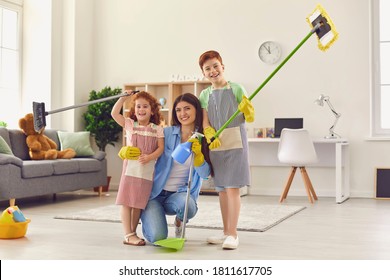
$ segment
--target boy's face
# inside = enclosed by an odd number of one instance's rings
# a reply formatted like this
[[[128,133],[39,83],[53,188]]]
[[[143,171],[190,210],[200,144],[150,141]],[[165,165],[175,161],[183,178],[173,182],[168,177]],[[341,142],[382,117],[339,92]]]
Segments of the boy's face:
[[[217,83],[224,80],[224,67],[217,58],[211,58],[213,59],[205,60],[207,61],[203,64],[202,71],[204,76],[212,83]]]

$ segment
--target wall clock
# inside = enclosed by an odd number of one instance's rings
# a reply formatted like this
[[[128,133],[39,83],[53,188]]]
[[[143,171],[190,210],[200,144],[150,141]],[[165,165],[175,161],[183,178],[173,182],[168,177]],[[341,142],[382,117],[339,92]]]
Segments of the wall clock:
[[[263,62],[269,64],[273,64],[280,60],[282,54],[282,50],[280,44],[274,41],[266,41],[260,45],[258,52],[259,57]]]

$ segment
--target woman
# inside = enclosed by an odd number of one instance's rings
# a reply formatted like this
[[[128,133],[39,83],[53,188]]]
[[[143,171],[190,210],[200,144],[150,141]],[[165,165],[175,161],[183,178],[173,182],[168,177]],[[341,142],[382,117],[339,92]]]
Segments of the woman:
[[[181,237],[182,225],[186,196],[187,185],[190,166],[190,157],[184,164],[180,164],[174,161],[172,157],[172,153],[178,145],[189,140],[195,131],[203,133],[203,118],[201,106],[199,101],[195,95],[186,93],[176,98],[173,105],[172,116],[172,126],[164,129],[165,144],[163,153],[156,162],[152,191],[151,195],[145,209],[142,211],[141,218],[143,235],[148,241],[153,243],[159,240],[166,239],[168,235],[168,228],[166,215],[176,215],[175,222],[175,233],[176,237]],[[194,169],[190,191],[190,198],[188,204],[188,220],[194,217],[198,210],[196,202],[198,198],[202,182],[202,178],[206,178],[210,175],[211,169],[208,157],[208,148],[204,138],[203,138],[200,152],[199,144],[193,145],[193,151],[195,155]]]

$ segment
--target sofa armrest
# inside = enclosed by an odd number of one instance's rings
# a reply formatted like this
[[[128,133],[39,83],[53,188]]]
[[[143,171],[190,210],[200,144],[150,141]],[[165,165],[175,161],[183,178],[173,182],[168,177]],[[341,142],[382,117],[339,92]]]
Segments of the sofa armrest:
[[[15,156],[6,154],[0,154],[0,165],[11,164],[13,164],[19,167],[22,167],[23,165],[23,161],[19,158]]]
[[[106,155],[106,153],[102,151],[98,151],[91,157],[94,158],[101,161],[101,160],[105,159]]]

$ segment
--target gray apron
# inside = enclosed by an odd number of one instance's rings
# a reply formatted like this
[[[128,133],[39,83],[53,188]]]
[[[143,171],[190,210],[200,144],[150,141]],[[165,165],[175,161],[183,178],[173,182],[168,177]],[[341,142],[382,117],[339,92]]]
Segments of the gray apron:
[[[213,165],[214,175],[214,186],[250,186],[250,177],[248,155],[248,144],[244,117],[241,112],[227,127],[220,135],[221,147],[216,149],[210,150],[210,159]],[[231,88],[224,89],[214,89],[209,97],[208,108],[208,115],[211,126],[217,131],[237,110],[238,104]]]

